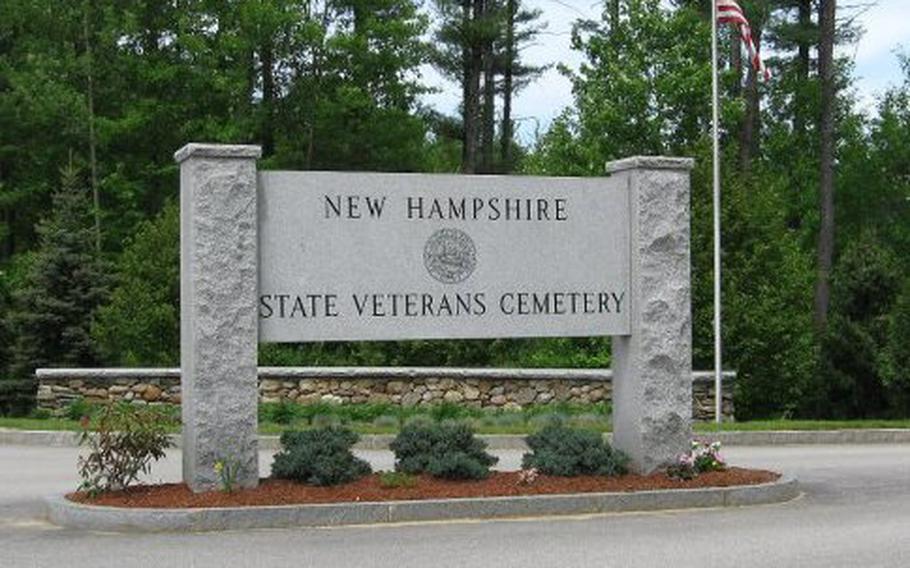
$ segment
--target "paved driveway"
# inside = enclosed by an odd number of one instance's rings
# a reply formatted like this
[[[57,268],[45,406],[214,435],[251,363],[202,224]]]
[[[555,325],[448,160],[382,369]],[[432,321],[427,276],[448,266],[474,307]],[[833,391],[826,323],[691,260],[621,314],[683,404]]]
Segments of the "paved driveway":
[[[524,568],[577,566],[618,567],[645,566],[673,567],[812,566],[910,566],[910,445],[731,447],[726,453],[734,464],[783,470],[799,476],[806,495],[791,503],[748,508],[586,516],[580,517],[322,529],[238,531],[222,533],[129,535],[62,530],[41,520],[40,496],[74,488],[75,448],[0,447],[0,566],[129,567],[133,566],[254,567],[421,567],[512,566]],[[168,480],[179,478],[179,454],[174,453],[152,473],[154,478]],[[379,467],[388,467],[392,456],[384,452],[364,453]],[[517,452],[502,453],[504,465],[514,466],[521,455]],[[270,457],[264,453],[262,461],[266,472]]]

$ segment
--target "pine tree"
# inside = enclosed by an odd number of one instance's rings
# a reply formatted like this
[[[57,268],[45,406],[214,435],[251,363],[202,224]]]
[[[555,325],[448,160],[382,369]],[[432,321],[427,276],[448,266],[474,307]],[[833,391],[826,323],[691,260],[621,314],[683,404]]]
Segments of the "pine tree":
[[[505,34],[501,53],[503,79],[501,88],[503,103],[501,135],[501,158],[500,171],[510,172],[514,169],[513,144],[514,126],[512,116],[512,102],[515,95],[543,74],[550,66],[535,66],[524,63],[520,56],[521,51],[536,39],[538,35],[547,26],[538,21],[542,13],[539,9],[532,10],[524,9],[521,0],[507,0],[505,15]]]
[[[89,332],[94,312],[107,295],[108,279],[106,267],[95,246],[96,235],[90,194],[77,170],[71,165],[62,171],[60,189],[53,194],[53,210],[37,227],[39,243],[22,288],[16,291],[10,322],[16,338],[12,354],[11,374],[19,378],[27,378],[37,367],[66,365],[88,366],[96,363],[95,349]]]
[[[520,0],[435,0],[440,25],[436,34],[437,44],[433,57],[435,66],[444,74],[461,85],[462,94],[461,115],[463,128],[462,135],[462,173],[487,173],[500,169],[511,170],[511,158],[513,127],[511,114],[513,95],[540,75],[547,68],[524,65],[520,59],[520,50],[535,38],[542,28],[536,21],[540,15],[539,11],[522,9]],[[497,166],[495,156],[496,107],[494,98],[501,93],[503,98],[503,108],[501,137],[498,143],[504,168]]]

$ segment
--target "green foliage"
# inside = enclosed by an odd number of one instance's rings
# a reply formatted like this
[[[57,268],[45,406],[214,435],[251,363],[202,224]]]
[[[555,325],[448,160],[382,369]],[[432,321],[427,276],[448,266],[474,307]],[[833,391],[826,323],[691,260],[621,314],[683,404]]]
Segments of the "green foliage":
[[[19,380],[11,379],[2,379],[0,382],[0,415],[5,416],[26,416],[33,410],[36,390],[34,379]]]
[[[703,473],[714,471],[722,471],[726,469],[726,464],[720,454],[720,442],[709,443],[696,440],[692,442],[691,450],[679,456],[676,462],[672,464],[667,468],[666,472],[669,477],[684,480],[691,480]]]
[[[449,479],[480,479],[488,476],[490,467],[499,460],[485,451],[486,444],[475,436],[470,426],[462,422],[446,422],[440,423],[414,422],[403,427],[390,446],[396,457],[396,470],[409,474],[428,473],[433,476]]]
[[[215,472],[218,476],[220,485],[222,490],[227,493],[231,493],[235,489],[239,466],[239,461],[229,458],[219,458],[214,465]]]
[[[42,408],[34,408],[28,413],[28,418],[32,420],[48,420],[52,418],[53,414],[50,410]]]
[[[539,431],[525,438],[531,451],[525,454],[522,459],[522,469],[536,469],[544,474],[562,476],[599,475],[616,476],[626,473],[627,457],[619,451],[614,449],[603,439],[603,435],[599,432],[568,427],[559,420],[555,420],[546,425]]]
[[[901,289],[900,263],[897,257],[882,245],[874,234],[868,233],[850,244],[839,259],[836,267],[832,295],[832,315],[822,347],[822,368],[807,400],[806,414],[816,417],[841,418],[865,418],[893,414],[895,409],[891,407],[886,386],[889,375],[889,333],[891,325],[891,315]]]
[[[10,325],[16,335],[11,368],[13,376],[24,379],[29,378],[35,368],[45,366],[92,366],[97,360],[95,347],[89,332],[95,311],[106,296],[109,279],[106,266],[95,247],[96,234],[93,228],[89,195],[79,173],[73,167],[63,170],[60,189],[54,193],[52,213],[38,225],[39,246],[25,276],[23,286],[16,291],[10,317]]]
[[[277,403],[264,403],[259,405],[259,420],[284,425],[291,424],[297,416],[297,405],[286,400],[283,400]]]
[[[495,97],[518,92],[541,71],[522,61],[522,48],[534,42],[539,26],[527,2],[516,1],[514,82],[506,86],[505,1],[488,1],[482,18],[464,20],[460,1],[348,0],[341,2],[76,2],[6,0],[0,9],[0,412],[26,414],[35,396],[30,371],[38,365],[176,365],[179,346],[178,176],[172,152],[189,140],[263,144],[262,168],[455,172],[462,162],[463,120],[425,108],[419,98],[430,89],[414,70],[429,62],[459,83],[465,76],[462,48],[482,44],[493,53]],[[848,269],[835,269],[829,330],[817,336],[810,321],[818,216],[820,90],[813,53],[819,36],[814,13],[801,22],[791,2],[746,2],[744,6],[765,54],[771,48],[775,78],[758,86],[759,114],[749,168],[743,166],[741,147],[751,88],[729,59],[735,34],[721,30],[724,364],[737,371],[736,402],[739,419],[788,416],[891,416],[907,414],[907,269],[897,266],[873,311],[857,315],[843,299],[862,288]],[[692,180],[693,365],[701,370],[713,365],[710,152],[707,138],[710,98],[709,22],[703,1],[626,0],[605,3],[601,18],[576,23],[570,41],[583,60],[571,77],[575,99],[537,140],[532,152],[508,143],[508,127],[496,124],[494,169],[510,170],[519,156],[522,172],[552,175],[602,175],[605,161],[634,154],[678,154],[697,158]],[[850,91],[853,69],[846,59],[837,66],[836,265],[855,265],[850,252],[874,226],[876,246],[899,261],[910,246],[910,57],[900,54],[905,81],[886,90],[873,113],[860,110]],[[386,365],[604,368],[611,363],[607,338],[370,342],[261,346],[261,365]],[[410,417],[405,411],[357,407],[275,415],[279,421],[328,423]],[[523,427],[529,415],[478,416],[440,408],[436,414],[511,428]],[[101,254],[94,250],[92,187],[100,194]],[[477,108],[484,145],[494,113]],[[111,291],[102,257],[116,260],[116,285]],[[843,25],[838,42],[856,35]],[[59,170],[68,168],[62,189]]]
[[[578,21],[572,29],[572,47],[583,54],[587,62],[572,77],[575,107],[564,112],[539,142],[534,155],[528,160],[527,169],[532,173],[555,175],[602,175],[605,161],[633,155],[668,155],[685,154],[702,136],[710,116],[710,90],[703,87],[710,83],[709,28],[694,8],[667,9],[659,0],[630,0],[620,4],[620,20],[614,24],[610,23],[605,3],[603,21]]]
[[[76,421],[82,420],[84,416],[90,418],[97,413],[98,405],[94,405],[90,403],[83,398],[77,398],[64,407],[62,415],[65,418]]]
[[[137,480],[139,476],[150,472],[152,462],[165,457],[165,450],[172,445],[167,431],[170,424],[169,417],[154,407],[134,407],[123,404],[107,404],[91,419],[83,418],[84,428],[80,437],[80,445],[88,448],[88,452],[78,458],[78,471],[81,479],[80,490],[96,496],[99,492],[122,490]]]
[[[900,416],[910,416],[910,279],[907,279],[900,293],[894,303],[888,322],[887,340],[886,351],[883,356],[883,377],[886,388],[891,395],[890,400],[894,407],[894,414]]]
[[[395,471],[393,472],[384,472],[380,473],[379,480],[381,486],[386,489],[399,488],[411,488],[416,486],[418,480],[415,476],[402,472]]]
[[[11,307],[12,299],[8,283],[8,277],[4,271],[0,269],[0,381],[3,377],[4,371],[8,366],[10,362],[10,346],[13,340],[12,330],[8,328],[10,323],[7,315]]]
[[[439,404],[434,405],[429,408],[429,413],[432,419],[436,421],[454,421],[477,416],[483,413],[478,409],[466,406],[448,402],[444,402]]]
[[[345,428],[331,426],[319,429],[304,431],[288,431],[281,435],[280,442],[283,449],[275,456],[272,468],[272,475],[277,478],[294,480],[308,484],[322,486],[343,484],[357,479],[371,472],[370,465],[365,461],[354,456],[351,449],[359,438],[357,434]]]
[[[92,329],[92,336],[99,347],[105,363],[118,366],[173,366],[179,364],[179,303],[180,287],[179,266],[179,206],[169,202],[155,220],[142,223],[119,259],[117,267],[118,283],[106,304],[99,309],[97,320]]]
[[[793,413],[814,370],[817,352],[811,318],[814,271],[811,255],[800,248],[800,236],[786,227],[786,188],[776,184],[774,179],[758,166],[746,183],[727,170],[723,180],[722,222],[723,234],[723,328],[725,368],[737,370],[735,398],[738,418],[746,420]],[[693,366],[697,369],[713,368],[713,262],[712,195],[709,154],[707,146],[699,146],[692,183]],[[736,159],[728,152],[727,163]]]

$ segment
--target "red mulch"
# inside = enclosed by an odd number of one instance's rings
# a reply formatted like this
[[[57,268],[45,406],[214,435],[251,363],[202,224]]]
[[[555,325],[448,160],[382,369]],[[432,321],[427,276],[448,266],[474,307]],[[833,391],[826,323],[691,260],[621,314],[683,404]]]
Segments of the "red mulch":
[[[258,488],[238,490],[231,493],[216,491],[194,494],[183,484],[139,485],[122,491],[105,493],[91,499],[83,493],[69,493],[68,498],[77,502],[106,506],[140,508],[180,508],[257,506],[344,502],[373,502],[382,501],[580,493],[593,492],[622,492],[761,484],[779,479],[779,474],[768,471],[737,468],[730,468],[725,471],[704,473],[692,480],[686,481],[671,479],[662,472],[644,476],[630,474],[619,477],[558,477],[541,475],[532,485],[519,485],[517,472],[494,472],[486,480],[472,481],[448,481],[420,475],[416,486],[408,488],[382,488],[378,474],[369,475],[355,482],[333,487],[316,487],[285,480],[262,479]]]

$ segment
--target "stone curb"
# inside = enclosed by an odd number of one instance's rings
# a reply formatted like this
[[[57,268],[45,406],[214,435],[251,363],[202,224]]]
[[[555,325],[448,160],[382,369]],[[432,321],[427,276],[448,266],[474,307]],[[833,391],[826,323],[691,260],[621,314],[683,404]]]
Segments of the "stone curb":
[[[44,500],[49,521],[67,528],[99,531],[142,532],[208,531],[299,527],[316,527],[453,520],[511,518],[724,507],[779,503],[795,499],[800,493],[797,480],[792,477],[783,477],[775,482],[749,486],[649,491],[626,493],[603,493],[409,501],[230,508],[170,509],[132,509],[86,505],[72,502],[60,494]]]
[[[707,432],[695,433],[696,438],[719,441],[726,446],[804,445],[839,444],[897,444],[910,443],[910,429],[857,429],[853,430],[808,431],[769,431]],[[33,431],[10,429],[0,429],[0,445],[40,446],[45,447],[76,447],[78,443],[78,433],[69,431]],[[527,450],[523,435],[479,435],[487,443],[490,450]],[[394,435],[383,434],[379,435],[362,435],[355,448],[361,450],[387,450]],[[262,450],[275,450],[279,448],[277,435],[260,435],[258,447]],[[180,436],[175,434],[172,438],[176,447],[180,447]],[[606,433],[606,438],[610,441],[611,435]]]

